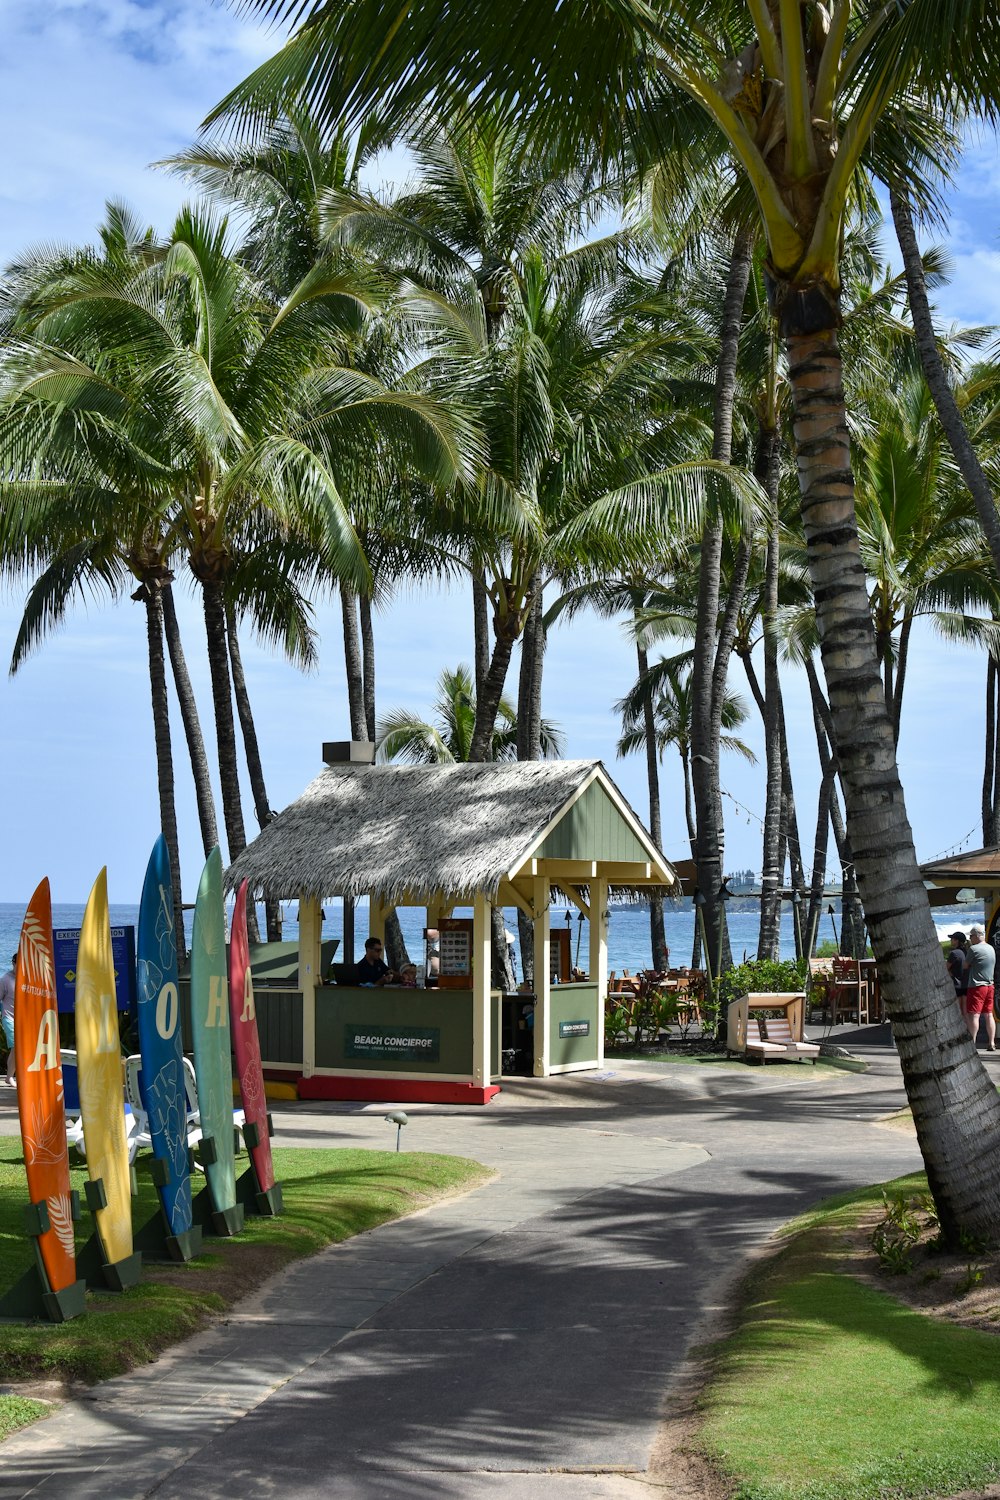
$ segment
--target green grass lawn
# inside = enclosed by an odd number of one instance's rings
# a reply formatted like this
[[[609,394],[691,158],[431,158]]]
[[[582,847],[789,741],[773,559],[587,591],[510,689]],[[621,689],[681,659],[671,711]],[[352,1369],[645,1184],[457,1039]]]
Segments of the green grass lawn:
[[[207,1239],[205,1252],[187,1265],[148,1265],[139,1285],[120,1295],[88,1294],[86,1316],[61,1324],[0,1324],[0,1367],[6,1380],[41,1378],[94,1382],[155,1358],[163,1349],[189,1335],[283,1264],[423,1206],[438,1197],[476,1185],[493,1174],[474,1162],[452,1156],[377,1151],[279,1148],[274,1151],[276,1174],[283,1187],[285,1212],[278,1218],[248,1218],[243,1234],[228,1240]],[[33,1260],[21,1228],[26,1189],[19,1139],[0,1139],[0,1285],[9,1286]],[[144,1224],[156,1209],[156,1193],[148,1175],[150,1156],[139,1158],[133,1218],[136,1225]],[[90,1233],[90,1218],[85,1210],[78,1228],[78,1244]],[[83,1190],[84,1169],[72,1168],[73,1187]]]
[[[854,1224],[865,1206],[880,1202],[880,1187],[832,1200],[789,1227],[790,1243],[753,1277],[738,1331],[717,1349],[714,1377],[703,1398],[704,1423],[698,1444],[724,1472],[738,1479],[738,1500],[905,1500],[909,1497],[944,1496],[997,1481],[1000,1470],[1000,1444],[994,1426],[1000,1397],[1000,1339],[986,1332],[953,1326],[920,1313],[838,1271],[845,1229]],[[926,1192],[926,1179],[914,1175],[890,1186],[909,1192]]]

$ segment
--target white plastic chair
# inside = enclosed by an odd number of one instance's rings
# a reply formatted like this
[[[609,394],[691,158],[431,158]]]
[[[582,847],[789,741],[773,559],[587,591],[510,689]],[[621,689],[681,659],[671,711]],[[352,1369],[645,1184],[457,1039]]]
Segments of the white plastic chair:
[[[192,1060],[185,1056],[184,1060],[185,1083],[187,1096],[188,1114],[189,1121],[195,1121],[199,1129],[199,1140],[202,1133],[200,1128],[201,1124],[196,1072]],[[233,1108],[233,1126],[242,1134],[245,1121],[245,1112],[241,1109]]]
[[[133,1164],[140,1145],[139,1132],[139,1122],[128,1098],[123,1096],[123,1106],[124,1110],[129,1164]],[[75,1149],[81,1158],[86,1159],[86,1152],[82,1112],[74,1117],[67,1113],[66,1122],[67,1145]],[[61,1049],[61,1060],[63,1066],[77,1067],[77,1052],[73,1049]]]
[[[136,1133],[137,1149],[151,1149],[152,1143],[147,1112],[143,1106],[139,1076],[142,1065],[141,1054],[131,1054],[125,1060],[125,1097],[136,1118]],[[189,1149],[196,1146],[202,1135],[197,1112],[189,1104],[186,1112],[187,1142]],[[187,1073],[185,1067],[185,1081],[187,1097]]]

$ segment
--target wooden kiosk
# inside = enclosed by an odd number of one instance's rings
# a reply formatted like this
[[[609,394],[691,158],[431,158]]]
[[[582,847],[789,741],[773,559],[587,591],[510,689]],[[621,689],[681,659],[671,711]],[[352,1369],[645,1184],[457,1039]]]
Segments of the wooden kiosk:
[[[958,904],[970,892],[984,902],[986,941],[995,946],[1000,939],[1000,848],[995,846],[966,852],[949,858],[928,862],[921,867],[931,906]]]
[[[518,907],[534,923],[535,995],[518,997],[533,1011],[533,1074],[540,1077],[603,1066],[603,1007],[607,984],[607,907],[610,891],[671,890],[674,873],[599,761],[554,761],[420,766],[372,765],[370,745],[325,745],[327,768],[242,853],[226,875],[231,888],[246,877],[255,893],[299,901],[299,962],[296,988],[255,986],[263,1061],[271,1076],[296,1081],[301,1098],[487,1103],[501,1081],[501,1010],[515,1001],[491,988],[493,905]],[[329,983],[321,968],[321,902],[333,897],[369,898],[369,930],[381,937],[391,906],[419,906],[442,935],[440,984],[430,989],[373,988]],[[550,904],[555,890],[590,920],[586,981],[552,982]],[[456,907],[472,907],[471,923],[447,923]]]

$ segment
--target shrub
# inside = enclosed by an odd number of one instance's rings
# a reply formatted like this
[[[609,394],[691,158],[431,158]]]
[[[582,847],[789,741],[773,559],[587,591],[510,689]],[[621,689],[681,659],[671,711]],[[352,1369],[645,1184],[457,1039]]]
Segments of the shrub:
[[[730,969],[722,976],[719,986],[719,1000],[722,1007],[744,994],[758,992],[767,993],[795,992],[805,989],[808,966],[806,959],[796,960],[755,960],[747,961]]]
[[[607,1048],[616,1048],[629,1040],[629,1013],[625,1006],[619,1003],[608,1005],[605,1015],[605,1044]]]

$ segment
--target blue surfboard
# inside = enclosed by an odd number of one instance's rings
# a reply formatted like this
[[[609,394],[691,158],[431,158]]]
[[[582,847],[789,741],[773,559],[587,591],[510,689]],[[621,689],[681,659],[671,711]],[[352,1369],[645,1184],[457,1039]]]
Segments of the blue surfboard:
[[[192,1229],[192,1197],[187,1143],[186,1100],[178,981],[177,950],[170,865],[163,835],[156,840],[146,871],[138,919],[137,956],[138,1027],[142,1062],[142,1091],[154,1156],[166,1165],[166,1180],[157,1186],[172,1235],[181,1236]]]

